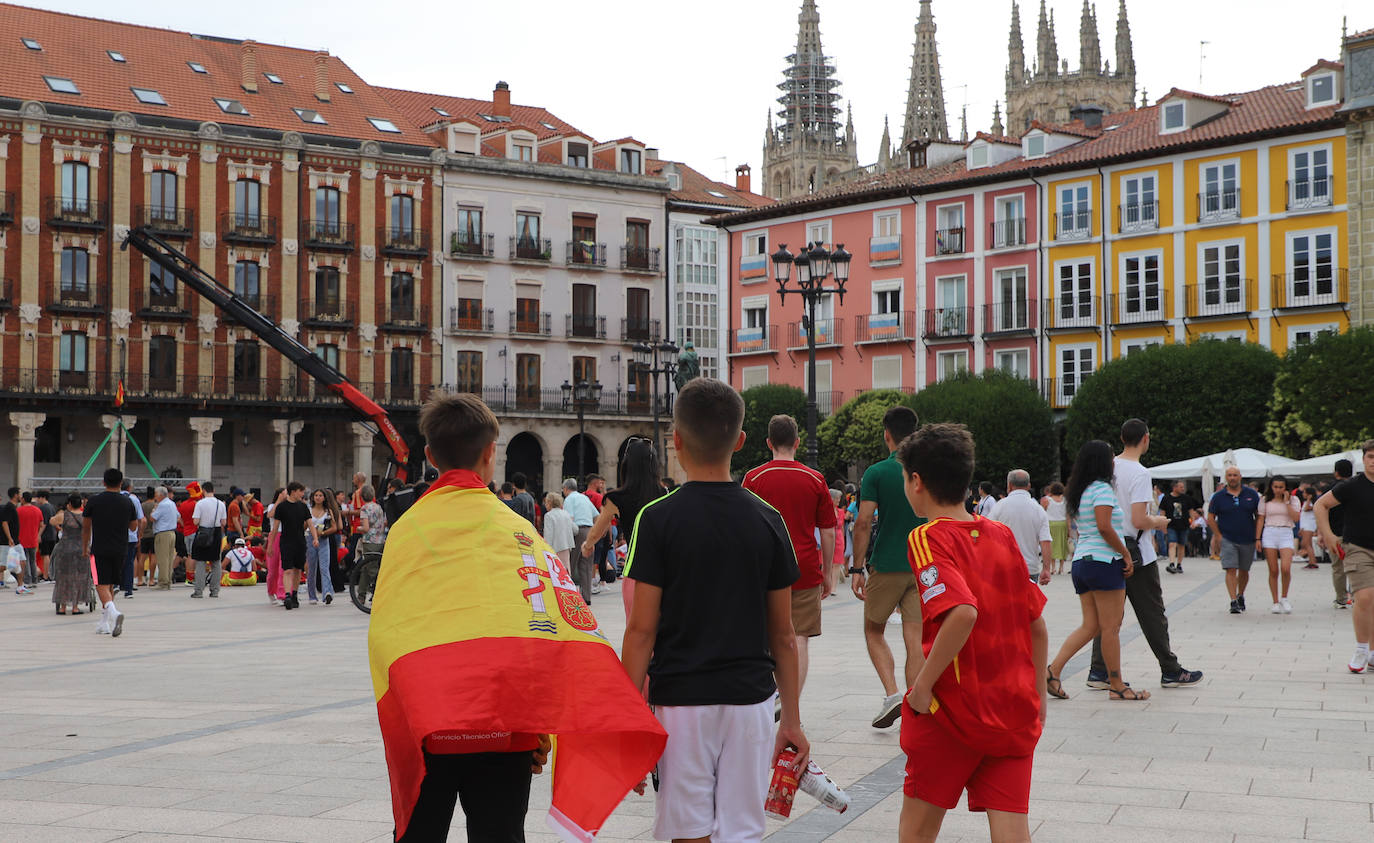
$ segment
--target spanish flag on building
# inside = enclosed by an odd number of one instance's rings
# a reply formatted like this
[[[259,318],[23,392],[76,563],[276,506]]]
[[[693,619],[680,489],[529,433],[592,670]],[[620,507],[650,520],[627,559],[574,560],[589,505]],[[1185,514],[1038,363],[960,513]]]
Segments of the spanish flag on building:
[[[425,774],[423,749],[441,753],[459,744],[472,753],[526,748],[532,736],[547,734],[553,737],[551,827],[567,841],[591,841],[621,800],[656,764],[668,737],[626,674],[560,559],[527,522],[490,493],[478,475],[467,470],[446,472],[389,532],[371,617],[369,644],[371,671],[390,778],[397,836],[405,834]]]

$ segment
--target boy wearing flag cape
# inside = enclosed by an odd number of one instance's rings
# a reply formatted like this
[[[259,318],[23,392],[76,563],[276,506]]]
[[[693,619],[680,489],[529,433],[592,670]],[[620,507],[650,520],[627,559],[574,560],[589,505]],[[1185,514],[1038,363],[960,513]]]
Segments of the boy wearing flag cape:
[[[389,533],[371,615],[369,653],[379,719],[390,776],[396,841],[445,841],[457,801],[461,801],[470,841],[523,841],[531,777],[552,759],[553,791],[548,823],[565,841],[591,841],[619,802],[655,766],[667,737],[622,668],[563,563],[538,533],[490,492],[499,428],[495,414],[473,394],[434,394],[420,415],[426,458],[443,473]]]

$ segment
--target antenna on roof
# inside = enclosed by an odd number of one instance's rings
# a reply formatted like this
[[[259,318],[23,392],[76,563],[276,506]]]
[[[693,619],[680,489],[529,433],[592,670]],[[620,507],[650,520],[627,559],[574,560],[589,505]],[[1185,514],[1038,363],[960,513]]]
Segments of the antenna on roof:
[[[1198,84],[1200,93],[1203,88],[1203,69],[1206,55],[1205,54],[1205,47],[1210,44],[1210,41],[1204,40],[1200,41],[1199,77]]]

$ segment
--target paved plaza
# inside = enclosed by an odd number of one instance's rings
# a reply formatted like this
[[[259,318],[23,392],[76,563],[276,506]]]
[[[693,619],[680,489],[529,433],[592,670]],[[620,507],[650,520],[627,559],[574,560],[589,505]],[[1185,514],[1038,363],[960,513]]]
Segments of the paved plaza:
[[[345,601],[288,612],[268,606],[264,588],[224,589],[219,600],[191,601],[186,585],[164,594],[144,590],[121,604],[129,619],[119,640],[94,634],[94,617],[56,617],[45,585],[31,599],[0,590],[0,631],[9,657],[0,672],[0,693],[7,715],[0,747],[0,842],[170,841],[224,839],[346,843],[392,839],[387,779],[367,668],[366,617]],[[1050,719],[1036,759],[1030,826],[1037,841],[1373,841],[1374,680],[1346,672],[1351,637],[1347,612],[1332,609],[1328,570],[1294,570],[1293,615],[1271,615],[1263,580],[1251,585],[1249,614],[1232,617],[1216,563],[1192,559],[1185,575],[1164,578],[1176,650],[1186,666],[1207,673],[1197,688],[1160,690],[1158,670],[1129,613],[1123,633],[1126,679],[1156,695],[1146,704],[1108,702],[1105,693],[1085,690],[1086,651],[1064,673],[1071,701],[1051,701]],[[902,766],[897,727],[879,732],[868,726],[882,692],[863,649],[860,605],[845,588],[825,603],[825,635],[812,645],[812,665],[801,708],[816,760],[854,797],[852,809],[840,816],[799,795],[793,820],[769,825],[770,840],[875,842],[896,839]],[[630,795],[605,827],[601,840],[650,839],[652,798]],[[1049,585],[1051,654],[1080,616],[1066,575]],[[986,820],[961,808],[949,814],[941,840],[986,840]],[[625,624],[618,592],[593,598],[602,627],[617,647]],[[544,824],[550,780],[537,777],[528,824],[531,841],[556,840]],[[888,638],[900,647],[895,623]]]

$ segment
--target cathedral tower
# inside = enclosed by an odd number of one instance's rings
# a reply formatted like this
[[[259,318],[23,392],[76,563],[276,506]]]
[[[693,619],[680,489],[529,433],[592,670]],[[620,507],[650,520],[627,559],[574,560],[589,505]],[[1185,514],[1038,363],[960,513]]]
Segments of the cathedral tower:
[[[907,103],[902,138],[902,147],[917,139],[943,140],[948,138],[948,129],[935,33],[936,28],[931,7],[931,0],[920,0],[920,10],[916,26]]]
[[[1006,131],[1018,137],[1036,120],[1052,123],[1069,123],[1071,111],[1078,106],[1095,108],[1106,114],[1134,108],[1136,85],[1135,66],[1125,0],[1120,0],[1115,43],[1116,60],[1115,67],[1103,62],[1095,7],[1083,0],[1080,23],[1080,66],[1076,73],[1066,72],[1068,61],[1061,68],[1056,40],[1053,11],[1041,0],[1037,33],[1036,56],[1031,72],[1026,72],[1021,39],[1019,8],[1013,2],[1006,83]]]

